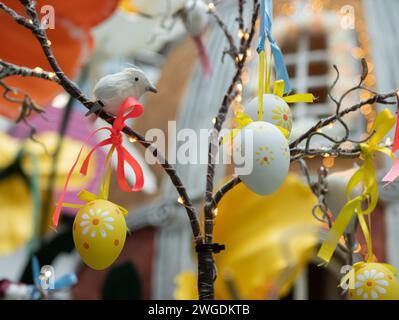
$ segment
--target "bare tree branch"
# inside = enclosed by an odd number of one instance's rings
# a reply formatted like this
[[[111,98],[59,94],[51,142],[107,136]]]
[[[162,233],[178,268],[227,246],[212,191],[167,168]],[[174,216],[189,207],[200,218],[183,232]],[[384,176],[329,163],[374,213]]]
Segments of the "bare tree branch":
[[[55,73],[59,83],[64,89],[68,93],[83,104],[89,110],[94,106],[94,102],[89,100],[82,92],[78,86],[64,74],[52,52],[50,45],[45,29],[41,26],[38,18],[34,1],[24,0],[20,0],[24,7],[28,16],[31,20],[31,22],[15,13],[14,11],[0,2],[0,8],[11,15],[16,22],[31,30],[33,34],[39,42],[46,57],[51,67]],[[122,131],[129,136],[133,138],[150,151],[155,156],[170,178],[180,197],[182,203],[185,208],[190,221],[195,241],[198,245],[202,243],[202,238],[196,210],[191,201],[183,184],[177,174],[175,169],[165,158],[150,141],[146,141],[142,135],[126,126]],[[107,122],[112,125],[114,120],[113,117],[103,112],[97,115]]]

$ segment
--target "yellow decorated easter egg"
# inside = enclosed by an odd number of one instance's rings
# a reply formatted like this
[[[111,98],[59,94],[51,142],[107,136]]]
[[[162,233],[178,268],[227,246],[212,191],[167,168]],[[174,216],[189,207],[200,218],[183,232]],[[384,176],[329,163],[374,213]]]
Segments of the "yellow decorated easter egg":
[[[109,201],[97,199],[88,203],[79,210],[75,218],[73,226],[73,237],[76,248],[84,263],[94,269],[99,270],[104,269],[111,265],[118,257],[125,243],[127,227],[124,215],[117,205]]]
[[[399,300],[399,285],[396,278],[397,271],[391,265],[380,263],[358,263],[353,266],[355,271],[354,288],[349,288],[349,298],[352,300]]]

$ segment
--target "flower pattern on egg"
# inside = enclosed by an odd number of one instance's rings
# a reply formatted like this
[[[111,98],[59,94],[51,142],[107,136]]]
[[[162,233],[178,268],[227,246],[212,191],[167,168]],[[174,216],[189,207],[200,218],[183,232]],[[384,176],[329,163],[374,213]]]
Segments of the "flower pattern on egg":
[[[292,119],[291,115],[290,110],[288,110],[284,107],[279,105],[275,105],[272,111],[273,114],[272,119],[276,121],[276,125],[277,125],[284,128],[288,130],[291,128],[292,124]]]
[[[255,152],[256,156],[256,162],[260,163],[261,166],[268,165],[270,165],[271,161],[275,159],[273,155],[273,151],[268,149],[270,148],[266,146],[264,147],[259,147],[259,151],[257,151]]]
[[[371,270],[367,270],[357,275],[355,285],[356,295],[363,298],[364,300],[373,299],[378,299],[381,294],[383,295],[387,293],[387,288],[389,285],[388,281],[385,279],[386,275],[382,272],[377,272],[376,268]]]
[[[111,232],[115,229],[111,222],[114,222],[114,218],[109,216],[111,212],[107,211],[103,211],[101,208],[97,208],[96,211],[90,208],[88,214],[87,212],[83,213],[82,217],[82,221],[80,223],[81,231],[84,236],[89,235],[94,239],[99,233],[105,239],[110,231]]]

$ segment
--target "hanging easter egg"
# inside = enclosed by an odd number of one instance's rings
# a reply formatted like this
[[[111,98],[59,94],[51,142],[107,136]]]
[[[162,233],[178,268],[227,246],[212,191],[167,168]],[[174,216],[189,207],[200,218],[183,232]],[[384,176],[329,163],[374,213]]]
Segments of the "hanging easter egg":
[[[79,210],[75,218],[73,226],[73,237],[76,249],[84,262],[93,269],[99,270],[104,269],[111,265],[118,257],[124,245],[127,228],[125,218],[119,207],[110,201],[97,199],[88,203]]]
[[[287,130],[287,139],[291,133],[292,125],[292,116],[290,108],[286,102],[280,97],[276,95],[272,94],[263,94],[263,116],[262,121],[264,121],[280,127]],[[259,101],[257,96],[248,103],[245,107],[244,112],[255,121],[258,121]]]
[[[349,298],[352,300],[399,300],[399,285],[396,278],[397,271],[391,265],[380,263],[358,263],[353,266],[355,271],[354,288],[349,288]]]
[[[241,130],[234,140],[234,147],[233,160],[235,168],[235,172],[249,189],[258,194],[265,195],[275,192],[281,185],[285,179],[288,173],[290,162],[290,153],[287,140],[279,129],[271,123],[263,122],[252,122]]]
[[[186,3],[185,8],[186,14],[185,23],[188,33],[193,36],[199,36],[203,32],[207,25],[209,21],[208,6],[201,0],[191,0]]]

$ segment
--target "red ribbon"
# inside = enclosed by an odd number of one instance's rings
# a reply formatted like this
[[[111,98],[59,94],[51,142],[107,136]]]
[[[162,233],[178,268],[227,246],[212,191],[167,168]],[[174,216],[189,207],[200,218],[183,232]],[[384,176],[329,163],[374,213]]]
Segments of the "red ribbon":
[[[86,157],[81,167],[80,172],[81,174],[86,175],[91,157],[98,148],[108,145],[112,145],[116,150],[118,159],[117,166],[117,178],[119,186],[124,192],[132,192],[142,190],[144,182],[144,177],[142,169],[136,160],[122,144],[122,129],[126,126],[125,122],[127,119],[139,117],[143,112],[142,105],[137,100],[132,97],[128,97],[121,105],[111,128],[109,127],[103,127],[96,130],[88,137],[91,137],[101,130],[106,130],[110,131],[110,137],[107,139],[100,142],[95,146],[94,146]],[[68,174],[67,179],[53,215],[53,224],[57,227],[68,183],[78,162],[85,145],[83,145],[71,169]],[[135,183],[131,188],[126,179],[124,167],[125,161],[134,172],[136,179]],[[131,112],[127,112],[132,108]]]
[[[398,150],[399,148],[399,119],[397,119],[396,127],[395,132],[394,140],[392,150],[394,152]]]
[[[395,181],[399,175],[399,159],[397,159],[387,174],[383,177],[382,181],[387,183],[383,186],[386,186]],[[394,139],[392,148],[392,152],[396,152],[399,148],[399,119],[398,117],[396,124]]]

